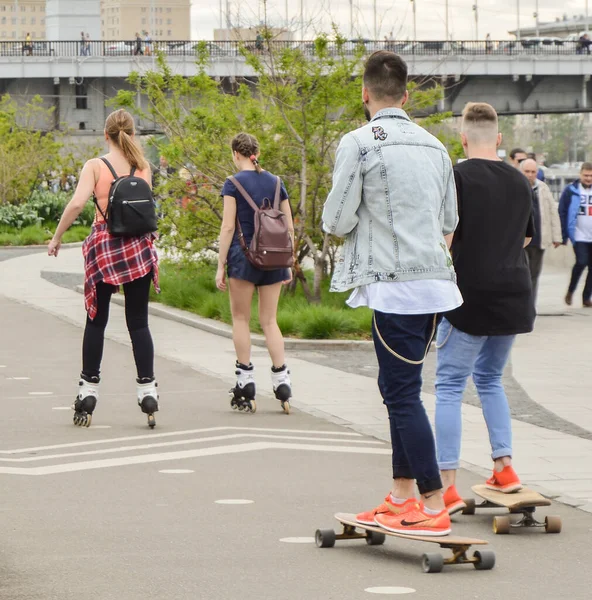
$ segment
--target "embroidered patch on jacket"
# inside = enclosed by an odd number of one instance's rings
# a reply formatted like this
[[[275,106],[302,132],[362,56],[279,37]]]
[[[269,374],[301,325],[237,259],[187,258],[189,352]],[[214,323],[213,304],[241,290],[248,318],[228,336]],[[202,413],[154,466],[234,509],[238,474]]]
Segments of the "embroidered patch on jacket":
[[[372,131],[374,135],[375,140],[385,141],[387,139],[388,135],[384,130],[382,126],[372,126]]]

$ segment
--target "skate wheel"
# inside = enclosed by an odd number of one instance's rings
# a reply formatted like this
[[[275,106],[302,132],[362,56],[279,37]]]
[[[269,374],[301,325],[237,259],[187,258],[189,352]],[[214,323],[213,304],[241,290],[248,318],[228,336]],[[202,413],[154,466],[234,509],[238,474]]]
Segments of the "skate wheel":
[[[560,533],[562,529],[562,522],[560,517],[556,516],[545,516],[545,529],[546,533]]]
[[[367,531],[366,538],[366,543],[369,545],[383,545],[386,539],[386,535],[382,533],[373,531]]]
[[[466,507],[462,510],[462,514],[465,515],[473,515],[475,514],[476,504],[475,500],[472,498],[468,499],[463,500],[465,501]]]
[[[151,428],[149,429],[154,429],[154,428],[156,424],[154,415],[149,415],[148,418],[148,426]]]
[[[441,572],[444,564],[443,557],[440,553],[425,553],[422,558],[422,568],[425,573],[437,573]]]
[[[238,406],[238,408],[239,412],[243,412],[245,408],[242,404]]]
[[[501,516],[496,516],[493,520],[493,532],[496,534],[509,534],[510,532],[511,522],[509,517]]]
[[[281,404],[283,410],[285,414],[290,414],[290,405],[289,401],[283,401]]]
[[[322,548],[327,548],[334,547],[336,539],[336,535],[334,530],[330,529],[331,530],[317,530],[315,533],[315,543],[317,547]]]
[[[475,560],[473,564],[476,570],[490,570],[494,568],[495,564],[495,553],[490,550],[480,550],[474,552],[473,556]]]
[[[254,400],[249,403],[250,411],[251,413],[255,413],[257,408],[256,402]]]

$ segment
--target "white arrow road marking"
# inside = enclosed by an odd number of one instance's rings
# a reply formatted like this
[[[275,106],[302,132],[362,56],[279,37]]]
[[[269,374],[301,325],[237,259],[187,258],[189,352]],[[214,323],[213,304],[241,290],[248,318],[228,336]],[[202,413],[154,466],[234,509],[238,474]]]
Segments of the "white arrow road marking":
[[[219,431],[241,431],[264,432],[285,433],[292,434],[299,433],[311,435],[328,435],[348,437],[363,437],[361,433],[337,431],[317,430],[304,430],[276,428],[241,427],[225,426],[170,432],[146,434],[142,435],[116,438],[109,438],[79,442],[68,443],[46,446],[34,447],[11,450],[0,450],[0,455],[10,455],[30,452],[87,446],[91,445],[108,444],[118,442],[134,441],[144,439],[150,439],[171,437]]]
[[[392,450],[385,448],[337,446],[330,446],[318,444],[306,444],[263,442],[250,443],[165,453],[123,457],[31,468],[0,467],[0,474],[38,476],[123,466],[178,460],[208,456],[242,453],[261,450],[303,450],[319,452],[332,452],[354,454],[368,454],[381,455],[390,454]]]
[[[281,436],[258,433],[239,433],[225,435],[200,438],[178,440],[151,444],[138,445],[80,452],[75,452],[58,454],[18,458],[4,458],[0,457],[0,462],[7,463],[23,463],[57,459],[123,452],[139,450],[143,450],[189,444],[245,438],[261,438],[279,440],[296,440],[337,443],[341,443],[343,440],[313,437],[282,435]],[[348,440],[347,443],[371,445],[383,445],[383,442],[376,440]],[[102,426],[91,426],[94,428],[98,428]]]

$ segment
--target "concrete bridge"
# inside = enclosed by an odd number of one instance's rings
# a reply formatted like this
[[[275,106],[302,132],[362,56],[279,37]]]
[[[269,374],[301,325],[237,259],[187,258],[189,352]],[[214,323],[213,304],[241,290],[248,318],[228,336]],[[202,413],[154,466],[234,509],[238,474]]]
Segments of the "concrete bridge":
[[[589,80],[592,69],[592,57],[581,50],[577,43],[525,45],[526,40],[518,42],[377,42],[365,40],[350,43],[351,51],[362,44],[368,53],[377,49],[393,49],[407,61],[411,77],[439,81],[446,88],[445,97],[438,108],[459,114],[467,101],[487,101],[494,105],[500,114],[526,114],[592,111],[592,88]],[[15,97],[25,98],[37,94],[46,99],[46,104],[57,107],[56,124],[64,122],[73,129],[101,130],[105,115],[104,100],[126,86],[125,80],[132,71],[146,72],[155,68],[155,48],[137,47],[133,41],[95,42],[83,49],[78,42],[37,42],[29,48],[9,43],[0,44],[0,94],[8,93]],[[231,42],[202,42],[210,57],[208,72],[212,77],[232,80],[255,75],[242,55],[238,44]],[[172,71],[183,76],[191,76],[197,73],[195,55],[197,42],[180,41],[161,46]],[[314,44],[310,42],[276,42],[297,48],[314,58]]]

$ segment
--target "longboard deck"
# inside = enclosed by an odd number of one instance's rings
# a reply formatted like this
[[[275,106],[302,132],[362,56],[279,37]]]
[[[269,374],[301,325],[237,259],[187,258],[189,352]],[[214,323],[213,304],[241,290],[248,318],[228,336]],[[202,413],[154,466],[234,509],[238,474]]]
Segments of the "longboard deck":
[[[371,531],[394,537],[416,541],[434,543],[444,546],[458,546],[487,545],[487,541],[478,539],[454,536],[449,535],[445,536],[425,536],[411,535],[392,532],[378,526],[370,526],[358,523],[354,514],[344,513],[336,513],[335,518],[344,525],[349,525],[362,530]]]
[[[471,487],[473,492],[487,501],[497,506],[504,507],[513,510],[525,507],[530,507],[551,506],[551,501],[540,494],[527,488],[523,488],[519,491],[507,494],[497,491],[488,489],[485,485],[482,484]]]

